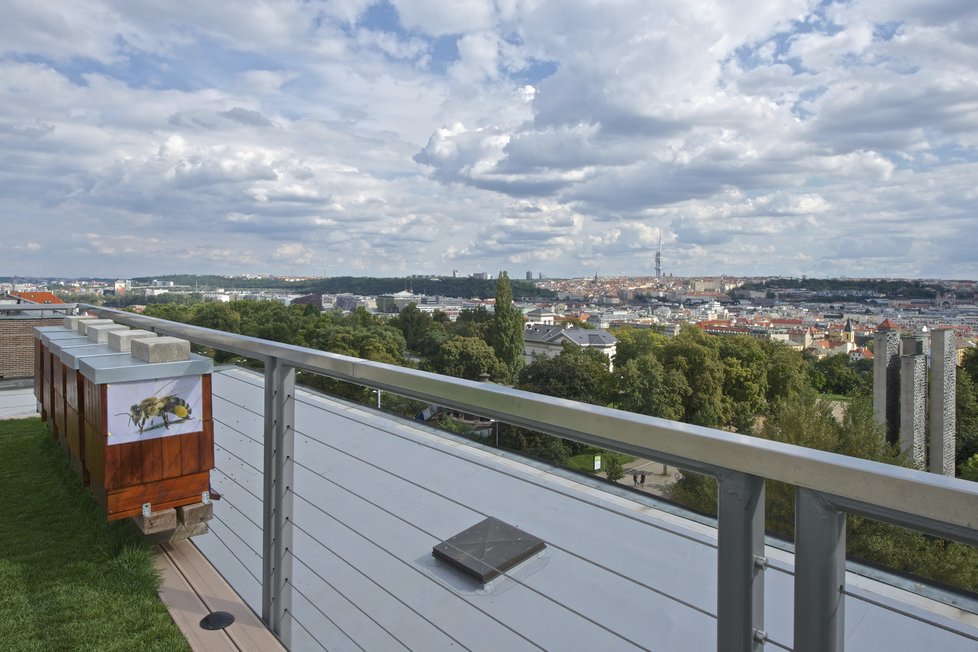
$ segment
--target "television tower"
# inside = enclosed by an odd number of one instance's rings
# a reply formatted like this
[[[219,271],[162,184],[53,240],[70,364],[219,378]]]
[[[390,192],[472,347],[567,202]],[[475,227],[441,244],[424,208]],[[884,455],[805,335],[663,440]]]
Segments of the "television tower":
[[[655,257],[655,278],[661,278],[661,229],[659,235],[658,248]]]

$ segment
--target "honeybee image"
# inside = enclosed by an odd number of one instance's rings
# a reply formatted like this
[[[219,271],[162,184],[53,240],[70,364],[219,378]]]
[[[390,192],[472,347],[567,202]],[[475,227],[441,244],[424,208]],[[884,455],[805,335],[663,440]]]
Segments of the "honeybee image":
[[[191,417],[192,411],[190,404],[181,397],[173,395],[165,395],[163,396],[154,396],[144,399],[138,403],[131,406],[128,415],[132,424],[138,427],[140,434],[143,434],[147,421],[151,423],[153,419],[159,417],[162,421],[162,426],[167,429],[170,427],[170,419],[174,417],[178,420],[185,420]]]
[[[201,381],[199,376],[113,384],[109,386],[107,392],[108,412],[112,415],[109,419],[109,443],[122,443],[198,431],[201,427],[200,411],[201,401]]]

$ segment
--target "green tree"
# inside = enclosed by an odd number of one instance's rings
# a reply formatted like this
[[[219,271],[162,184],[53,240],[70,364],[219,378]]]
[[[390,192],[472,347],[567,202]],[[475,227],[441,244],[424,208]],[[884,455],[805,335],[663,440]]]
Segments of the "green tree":
[[[817,390],[826,393],[849,396],[862,386],[863,380],[856,371],[847,354],[839,353],[840,354],[829,355],[815,361],[811,366],[812,373],[819,377],[821,381],[820,386],[816,386]]]
[[[804,360],[801,354],[782,343],[767,340],[760,343],[767,357],[767,397],[768,404],[772,405],[778,401],[788,398],[809,386]]]
[[[432,316],[420,310],[416,303],[412,302],[402,309],[398,315],[390,320],[390,325],[401,330],[408,348],[413,351],[420,351],[422,343],[434,324]]]
[[[496,298],[491,331],[491,343],[498,357],[508,369],[510,381],[517,377],[524,364],[524,349],[523,334],[524,324],[522,315],[513,304],[512,297],[512,291],[507,272],[501,271],[498,276]]]
[[[957,372],[956,385],[956,460],[959,465],[970,459],[978,453],[978,388],[970,375],[962,370]]]
[[[208,302],[196,306],[190,321],[193,325],[239,334],[241,322],[240,314],[227,303],[219,302]]]
[[[959,466],[959,478],[974,482],[978,482],[978,454],[975,454]]]
[[[493,314],[488,311],[485,307],[480,306],[475,309],[465,309],[461,311],[457,319],[450,329],[450,334],[465,337],[478,337],[488,342],[489,338],[488,333],[493,321]]]
[[[192,306],[170,303],[165,304],[157,304],[147,305],[143,313],[145,315],[162,319],[183,323],[189,323],[193,310]]]
[[[615,482],[624,477],[624,467],[621,456],[618,453],[607,451],[602,452],[602,460],[606,478],[610,481]]]
[[[481,339],[474,337],[455,337],[445,342],[431,361],[429,366],[432,371],[456,377],[472,380],[479,380],[482,374],[488,374],[492,379],[507,378],[510,370],[496,356],[495,352]]]
[[[691,391],[684,375],[675,369],[667,370],[654,354],[648,353],[629,360],[622,366],[616,366],[615,376],[616,394],[616,407],[623,410],[674,420],[681,420],[684,414],[684,402]]]
[[[354,330],[354,344],[356,348],[358,357],[369,360],[391,364],[401,364],[404,360],[404,353],[406,346],[404,337],[398,329],[388,326],[370,326]]]
[[[612,379],[608,367],[608,360],[606,356],[595,350],[566,343],[561,353],[554,357],[536,357],[533,362],[522,370],[518,378],[517,387],[524,390],[561,398],[606,406],[612,386]]]
[[[962,372],[967,373],[975,384],[978,385],[978,348],[969,348],[964,354],[962,361],[961,368]]]
[[[727,421],[727,415],[723,392],[723,380],[724,368],[719,356],[715,337],[711,337],[694,326],[684,326],[679,334],[663,346],[661,359],[666,370],[675,371],[683,375],[690,390],[684,400],[683,422],[712,427],[722,427]]]
[[[625,365],[628,361],[636,359],[644,355],[653,354],[669,341],[666,336],[651,328],[638,328],[630,326],[623,326],[610,331],[618,340],[616,347],[615,366]]]

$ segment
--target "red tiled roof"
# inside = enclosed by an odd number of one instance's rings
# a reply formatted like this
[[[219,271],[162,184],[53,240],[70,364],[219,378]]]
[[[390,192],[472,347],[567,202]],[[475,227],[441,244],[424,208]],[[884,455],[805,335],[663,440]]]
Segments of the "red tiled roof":
[[[51,292],[43,291],[38,291],[36,292],[10,292],[10,296],[18,297],[34,303],[43,304],[60,304],[64,303],[63,301]]]
[[[877,330],[899,330],[897,325],[888,318],[882,322],[878,325]]]

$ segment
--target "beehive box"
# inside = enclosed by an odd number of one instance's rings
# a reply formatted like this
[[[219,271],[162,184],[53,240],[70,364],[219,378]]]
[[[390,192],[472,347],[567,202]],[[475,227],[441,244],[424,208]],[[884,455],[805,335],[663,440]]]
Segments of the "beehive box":
[[[130,343],[132,339],[155,338],[156,334],[148,331],[124,329],[100,331],[90,329],[83,345],[70,340],[59,341],[59,357],[63,366],[65,405],[65,428],[70,464],[86,486],[90,483],[90,475],[85,462],[84,411],[84,394],[83,379],[78,370],[81,360],[88,357],[105,355],[126,356],[130,355]],[[92,344],[91,341],[104,341],[104,344]]]
[[[53,343],[61,340],[68,339],[79,341],[80,336],[78,332],[61,327],[47,327],[51,329],[39,334],[40,342],[39,352],[41,363],[40,378],[41,392],[42,416],[47,423],[53,438],[58,439],[60,432],[55,417],[55,357],[51,350]]]
[[[62,356],[64,351],[88,345],[90,341],[84,336],[76,336],[50,340],[47,345],[48,353],[50,357],[51,378],[51,398],[50,405],[53,416],[53,433],[64,449],[68,447],[67,437],[66,408],[66,376]]]
[[[46,385],[44,370],[45,365],[44,361],[47,351],[43,336],[49,333],[64,333],[69,329],[59,326],[33,327],[33,333],[35,340],[34,375],[34,394],[39,406],[39,410],[42,420],[48,421],[47,406],[44,397],[44,389]]]
[[[149,363],[130,355],[104,355],[80,358],[79,364],[84,460],[90,479],[90,489],[105,510],[109,521],[142,514],[147,503],[153,512],[198,503],[209,489],[209,472],[214,467],[211,391],[211,359],[189,354],[187,360]],[[133,341],[133,348],[143,340]]]

